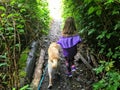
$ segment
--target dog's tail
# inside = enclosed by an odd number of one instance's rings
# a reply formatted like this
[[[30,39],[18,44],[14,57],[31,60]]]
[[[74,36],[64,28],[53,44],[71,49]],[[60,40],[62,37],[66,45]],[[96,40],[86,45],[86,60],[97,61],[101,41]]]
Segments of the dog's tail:
[[[53,59],[52,66],[54,68],[56,68],[58,64],[58,61],[55,59]]]

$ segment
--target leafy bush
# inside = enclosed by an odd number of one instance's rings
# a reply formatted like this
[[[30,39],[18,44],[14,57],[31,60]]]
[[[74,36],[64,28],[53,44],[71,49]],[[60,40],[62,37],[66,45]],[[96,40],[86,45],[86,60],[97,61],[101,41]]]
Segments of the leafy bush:
[[[19,65],[21,65],[20,63],[18,66],[19,59],[21,55],[20,55],[23,50],[34,40],[39,39],[42,35],[47,33],[49,28],[49,12],[47,6],[46,0],[28,0],[30,1],[24,0],[4,0],[0,1],[0,81],[3,81],[0,83],[3,90],[4,89],[11,89],[11,87],[19,88],[19,76],[18,78],[19,70]]]
[[[117,90],[118,87],[119,89],[120,83],[119,74],[119,70],[112,70],[109,64],[112,64],[109,61],[110,60],[113,62],[115,67],[112,68],[116,69],[120,69],[119,67],[120,59],[120,34],[119,36],[120,30],[120,1],[118,0],[68,0],[70,1],[63,0],[63,17],[65,18],[68,16],[73,16],[75,19],[77,23],[77,27],[82,38],[83,38],[84,42],[86,42],[91,49],[91,52],[95,53],[96,56],[98,60],[102,60],[107,61],[109,62],[104,62],[104,65],[103,63],[97,68],[97,72],[100,73],[100,72],[105,74],[101,77],[101,80],[97,82],[94,86],[94,90]],[[104,70],[106,69],[110,69],[111,70]],[[114,78],[117,77],[116,79]],[[112,89],[109,88],[111,87]]]
[[[68,16],[73,16],[75,19],[76,20],[78,29],[83,39],[84,37],[86,41],[92,49],[98,53],[103,55],[107,57],[108,58],[113,58],[117,60],[120,59],[120,54],[117,53],[120,52],[119,46],[120,42],[119,30],[120,28],[120,13],[119,15],[120,9],[120,1],[110,0],[74,0],[68,0],[70,1],[63,0],[64,5],[65,4],[63,7],[63,17],[65,18]]]
[[[97,75],[101,74],[102,73],[103,74],[102,79],[97,82],[93,84],[93,90],[102,90],[100,89],[109,90],[118,90],[119,87],[120,89],[120,72],[117,71],[113,69],[114,64],[113,66],[114,62],[113,61],[109,62],[102,61],[101,60],[100,65],[99,67],[94,69],[95,70]]]
[[[86,0],[85,0],[83,4],[85,6],[81,7],[81,13],[84,19],[82,22],[83,27],[82,31],[85,36],[86,40],[87,38],[87,43],[99,53],[107,57],[107,58],[111,58],[116,57],[113,59],[120,59],[120,55],[116,54],[118,55],[114,56],[115,53],[120,51],[120,48],[119,50],[114,48],[117,48],[119,46],[120,40],[119,42],[120,36],[118,35],[119,31],[119,23],[118,25],[120,15],[119,14],[120,2],[117,2],[113,0],[105,0],[103,1],[99,0],[95,1],[93,0],[89,0],[89,2]],[[115,30],[115,28],[117,25],[118,27]]]

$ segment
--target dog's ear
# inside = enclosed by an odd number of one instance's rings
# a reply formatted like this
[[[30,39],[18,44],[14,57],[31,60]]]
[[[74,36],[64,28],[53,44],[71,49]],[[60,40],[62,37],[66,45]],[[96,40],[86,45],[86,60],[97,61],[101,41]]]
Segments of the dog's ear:
[[[60,44],[57,44],[60,51],[62,49]]]
[[[60,48],[60,45],[55,42],[52,42],[51,45],[52,45],[58,49]]]

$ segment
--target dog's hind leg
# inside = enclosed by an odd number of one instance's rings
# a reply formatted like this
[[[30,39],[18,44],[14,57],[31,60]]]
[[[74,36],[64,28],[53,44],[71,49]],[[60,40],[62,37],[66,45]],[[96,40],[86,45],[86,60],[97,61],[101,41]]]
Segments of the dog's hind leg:
[[[48,64],[48,69],[49,81],[48,89],[52,88],[52,66]]]
[[[52,88],[52,77],[50,73],[49,75],[49,82],[48,89]]]

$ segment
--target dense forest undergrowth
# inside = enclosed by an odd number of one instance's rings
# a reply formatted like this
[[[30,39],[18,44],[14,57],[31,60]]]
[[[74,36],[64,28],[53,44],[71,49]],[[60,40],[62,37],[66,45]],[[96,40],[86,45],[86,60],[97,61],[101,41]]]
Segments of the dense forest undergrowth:
[[[118,0],[103,0],[105,1],[99,0],[75,0],[77,1],[71,0],[69,1],[63,0],[64,4],[63,9],[64,7],[63,17],[71,16],[75,17],[76,23],[77,21],[77,26],[80,34],[85,41],[88,45],[90,49],[90,52],[95,54],[94,55],[98,58],[96,59],[99,65],[94,70],[98,76],[99,75],[101,77],[98,82],[97,82],[93,85],[94,89],[95,90],[117,90],[117,88],[120,88],[120,71],[119,73],[120,67],[119,65],[120,61],[120,34],[119,36],[120,30],[120,7],[120,1]]]
[[[3,0],[4,1],[0,1],[0,88],[3,90],[11,90],[12,88],[16,88],[16,89],[20,88],[20,77],[24,77],[25,75],[25,71],[24,69],[26,65],[26,61],[29,50],[29,47],[31,43],[35,40],[40,39],[40,38],[43,34],[47,34],[48,30],[49,30],[49,26],[48,26],[50,18],[49,17],[48,5],[46,1],[44,0]]]
[[[94,70],[99,77],[99,80],[94,83],[93,86],[93,90],[116,90],[120,88],[120,64],[119,66],[120,60],[120,34],[119,36],[120,30],[120,1],[118,0],[66,0],[62,0],[63,6],[62,15],[63,19],[64,19],[69,16],[73,16],[75,18],[76,24],[78,30],[80,35],[85,43],[87,44],[90,49],[90,53],[92,53],[96,58],[98,65]],[[26,61],[29,50],[29,45],[35,40],[40,40],[43,35],[47,35],[49,30],[49,24],[50,20],[51,20],[49,15],[48,4],[46,0],[1,0],[0,3],[0,88],[3,90],[7,90],[11,89],[15,90],[20,88],[20,77],[25,77],[26,75],[24,68],[26,65]],[[23,87],[29,87],[29,85],[25,86]]]

